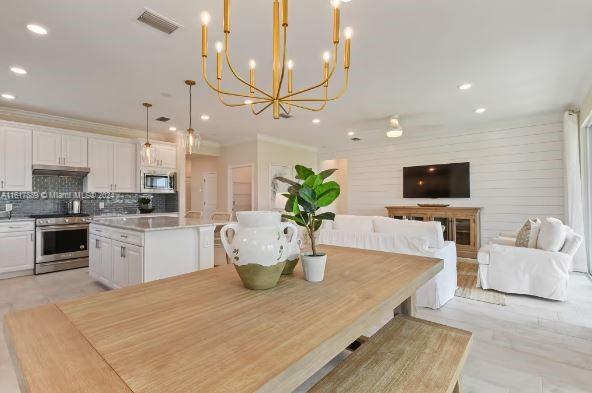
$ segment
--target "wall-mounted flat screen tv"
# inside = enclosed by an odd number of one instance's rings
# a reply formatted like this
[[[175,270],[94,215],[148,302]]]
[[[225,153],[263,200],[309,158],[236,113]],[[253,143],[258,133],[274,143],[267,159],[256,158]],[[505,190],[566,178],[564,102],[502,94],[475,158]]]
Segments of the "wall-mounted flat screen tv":
[[[452,163],[448,164],[406,167],[403,168],[403,194],[404,198],[470,198],[470,163],[466,162],[464,163]]]

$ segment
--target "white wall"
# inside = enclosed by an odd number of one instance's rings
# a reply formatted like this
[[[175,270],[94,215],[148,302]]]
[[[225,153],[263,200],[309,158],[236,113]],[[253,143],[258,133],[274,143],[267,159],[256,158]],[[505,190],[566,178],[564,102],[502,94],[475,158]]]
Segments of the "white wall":
[[[408,131],[403,137],[390,141],[385,140],[381,145],[352,147],[323,152],[320,159],[348,159],[349,185],[348,196],[350,214],[386,215],[385,205],[414,205],[420,202],[435,202],[431,200],[402,199],[402,167],[467,161],[471,163],[471,198],[438,200],[457,206],[476,206],[483,207],[481,218],[482,243],[487,242],[501,231],[518,230],[528,217],[541,216],[553,216],[563,220],[562,123],[559,115],[541,119],[516,122],[516,126],[486,127],[479,131],[452,131],[444,133],[418,134]]]
[[[218,208],[222,211],[229,211],[228,200],[228,180],[229,168],[233,166],[251,164],[255,166],[255,171],[257,171],[257,140],[249,142],[225,146],[221,147],[221,154],[218,161],[218,192]],[[257,176],[252,180],[255,182],[254,209],[257,210]]]
[[[257,153],[258,193],[258,210],[269,210],[274,208],[275,206],[271,204],[271,186],[270,169],[272,164],[277,165],[285,165],[293,168],[297,164],[303,165],[312,168],[316,170],[318,162],[318,154],[316,150],[310,147],[304,146],[270,138],[260,136],[258,140]]]

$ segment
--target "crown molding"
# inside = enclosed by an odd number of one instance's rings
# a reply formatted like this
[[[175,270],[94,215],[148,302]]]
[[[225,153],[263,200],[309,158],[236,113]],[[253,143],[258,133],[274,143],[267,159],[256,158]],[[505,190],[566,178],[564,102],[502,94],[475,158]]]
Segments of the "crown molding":
[[[0,106],[0,119],[17,123],[72,130],[95,134],[135,139],[140,139],[145,138],[145,131],[101,123],[92,122],[83,120],[60,116],[30,111],[4,106]],[[177,133],[167,133],[150,132],[150,139],[167,142],[176,143],[176,137]],[[208,147],[216,149],[220,149],[220,144],[216,142],[206,140],[202,140],[202,145]]]
[[[319,151],[318,147],[298,143],[288,140],[283,139],[262,134],[257,134],[257,141],[262,141],[292,147],[307,150],[315,153]]]

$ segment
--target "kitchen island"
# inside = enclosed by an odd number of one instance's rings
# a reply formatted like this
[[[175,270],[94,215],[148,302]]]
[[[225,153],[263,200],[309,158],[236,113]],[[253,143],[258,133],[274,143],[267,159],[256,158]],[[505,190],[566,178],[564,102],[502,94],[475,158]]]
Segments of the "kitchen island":
[[[216,226],[225,224],[225,222],[219,222],[167,216],[147,217],[95,219],[91,222],[89,240],[89,274],[98,281],[112,288],[119,288],[211,268],[214,266],[214,231]]]

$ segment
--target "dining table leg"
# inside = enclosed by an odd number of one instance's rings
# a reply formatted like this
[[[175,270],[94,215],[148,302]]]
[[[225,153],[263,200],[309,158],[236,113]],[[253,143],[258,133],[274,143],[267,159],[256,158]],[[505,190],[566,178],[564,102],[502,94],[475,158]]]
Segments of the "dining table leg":
[[[413,295],[408,298],[401,304],[400,309],[400,313],[404,315],[412,316],[412,317],[416,316],[416,297],[414,293]]]

